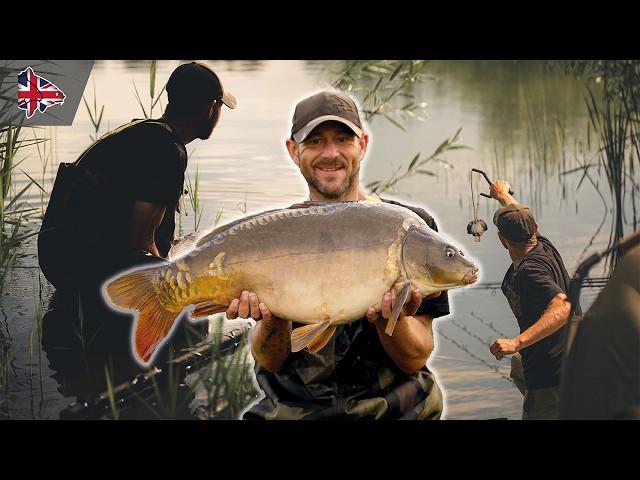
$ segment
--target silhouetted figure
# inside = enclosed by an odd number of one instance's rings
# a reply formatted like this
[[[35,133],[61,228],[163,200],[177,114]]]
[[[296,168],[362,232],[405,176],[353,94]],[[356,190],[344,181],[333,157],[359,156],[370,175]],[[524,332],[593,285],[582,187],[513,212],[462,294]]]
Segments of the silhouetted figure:
[[[640,419],[640,247],[636,247],[626,254],[608,282],[582,320],[567,358],[561,385],[560,419]]]
[[[194,62],[178,66],[171,75],[166,86],[169,102],[163,115],[159,119],[136,120],[112,130],[86,149],[74,164],[61,164],[38,239],[38,260],[44,275],[57,289],[57,304],[63,305],[60,315],[47,315],[49,339],[54,338],[94,352],[127,352],[130,347],[131,316],[112,311],[102,298],[102,285],[107,279],[127,269],[163,262],[175,238],[175,216],[184,187],[184,175],[187,165],[186,145],[197,138],[208,139],[219,121],[223,104],[235,109],[236,99],[224,89],[217,75],[205,65]],[[70,311],[77,316],[78,325],[72,324]],[[204,332],[206,326],[204,322],[195,327]]]

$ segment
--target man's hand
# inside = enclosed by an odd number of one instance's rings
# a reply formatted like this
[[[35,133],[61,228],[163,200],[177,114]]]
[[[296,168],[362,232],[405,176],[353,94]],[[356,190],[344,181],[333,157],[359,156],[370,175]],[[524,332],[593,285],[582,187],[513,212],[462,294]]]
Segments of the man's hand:
[[[413,374],[423,367],[434,348],[432,326],[432,318],[428,315],[415,315],[423,299],[419,289],[412,288],[410,297],[401,310],[400,317],[403,321],[399,321],[391,337],[384,332],[397,298],[393,288],[383,295],[380,305],[381,311],[379,316],[373,307],[366,312],[366,318],[375,325],[379,339],[386,352],[398,368],[406,374]],[[435,292],[425,298],[434,298],[439,296],[442,292]]]
[[[269,309],[264,303],[260,302],[257,296],[254,292],[243,291],[240,297],[232,300],[226,313],[227,319],[234,319],[238,317],[245,318],[251,318],[257,321],[264,319],[267,320],[272,320],[272,315]]]
[[[520,349],[519,341],[516,339],[497,339],[490,347],[490,352],[495,356],[497,360],[501,360],[505,355],[509,355],[518,352]]]
[[[243,291],[239,297],[232,300],[226,313],[228,319],[243,318],[250,318],[259,322],[252,328],[250,336],[251,351],[256,361],[266,369],[273,373],[279,372],[290,353],[291,345],[290,339],[292,328],[292,322],[272,315],[268,307],[258,299],[255,292]]]
[[[511,204],[516,202],[509,192],[511,190],[511,186],[508,182],[501,180],[495,180],[490,186],[490,193],[491,197],[497,200],[504,206]]]
[[[399,317],[414,315],[418,309],[423,299],[423,298],[420,292],[417,288],[413,287],[409,301],[404,306]],[[397,298],[394,288],[384,294],[381,301],[381,313],[384,320],[389,319]],[[366,313],[366,317],[371,323],[375,322],[378,316],[374,308],[370,307]],[[426,299],[435,298],[441,295],[441,292],[436,292],[426,297]]]

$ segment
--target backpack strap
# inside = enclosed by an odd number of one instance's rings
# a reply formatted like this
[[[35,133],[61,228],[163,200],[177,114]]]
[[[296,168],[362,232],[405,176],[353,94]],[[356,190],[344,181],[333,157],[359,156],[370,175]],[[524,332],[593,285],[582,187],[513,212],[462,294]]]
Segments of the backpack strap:
[[[168,124],[157,120],[151,119],[135,119],[130,122],[108,132],[103,135],[95,142],[90,145],[85,149],[74,163],[77,166],[88,152],[95,144],[116,134],[140,124],[144,123],[156,125],[160,126],[170,133],[175,133]]]

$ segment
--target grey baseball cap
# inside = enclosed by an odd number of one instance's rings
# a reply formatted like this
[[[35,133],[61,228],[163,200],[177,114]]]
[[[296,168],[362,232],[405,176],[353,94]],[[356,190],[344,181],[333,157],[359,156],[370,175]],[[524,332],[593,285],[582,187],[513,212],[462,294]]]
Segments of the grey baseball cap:
[[[536,221],[530,209],[517,203],[513,203],[497,210],[494,215],[493,222],[503,236],[509,240],[516,242],[523,242],[531,238],[536,230]]]
[[[348,127],[360,138],[363,134],[362,125],[356,104],[350,97],[342,93],[333,91],[323,91],[307,98],[299,102],[295,109],[292,122],[291,138],[296,142],[300,143],[320,124],[327,121],[335,121],[340,122]]]

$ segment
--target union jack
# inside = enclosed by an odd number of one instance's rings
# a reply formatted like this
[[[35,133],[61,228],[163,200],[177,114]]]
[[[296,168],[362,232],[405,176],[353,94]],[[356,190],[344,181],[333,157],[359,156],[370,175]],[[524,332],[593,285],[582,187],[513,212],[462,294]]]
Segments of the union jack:
[[[43,77],[36,75],[31,67],[28,67],[18,74],[18,108],[25,110],[27,119],[32,117],[37,109],[41,112],[54,105],[63,104],[66,97],[63,91],[55,85]]]

